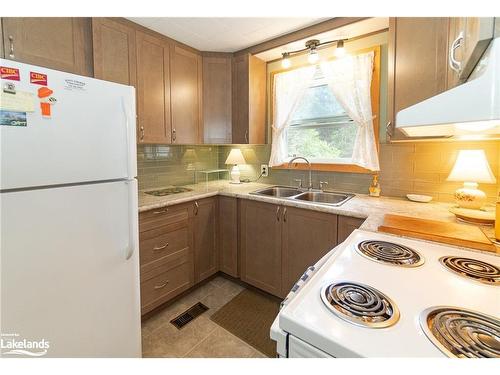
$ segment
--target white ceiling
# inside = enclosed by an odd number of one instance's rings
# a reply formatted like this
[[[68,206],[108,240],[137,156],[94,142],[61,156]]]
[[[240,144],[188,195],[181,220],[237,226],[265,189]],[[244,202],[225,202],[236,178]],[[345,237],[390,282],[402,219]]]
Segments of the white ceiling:
[[[327,20],[328,18],[237,18],[178,18],[156,17],[147,17],[143,18],[128,18],[132,21],[202,51],[233,52],[249,47],[302,28]]]

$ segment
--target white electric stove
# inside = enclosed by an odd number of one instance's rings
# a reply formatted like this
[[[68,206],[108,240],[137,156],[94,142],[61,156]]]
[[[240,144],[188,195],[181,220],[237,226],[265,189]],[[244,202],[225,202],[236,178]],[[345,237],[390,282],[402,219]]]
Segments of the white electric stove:
[[[500,356],[500,257],[493,255],[378,233],[355,230],[345,242],[332,251],[331,255],[286,304],[281,310],[271,329],[271,336],[277,343],[278,356],[285,357],[450,357]]]

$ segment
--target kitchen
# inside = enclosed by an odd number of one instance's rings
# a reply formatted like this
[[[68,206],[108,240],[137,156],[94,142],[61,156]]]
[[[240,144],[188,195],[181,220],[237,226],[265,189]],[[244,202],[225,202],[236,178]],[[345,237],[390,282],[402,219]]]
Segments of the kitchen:
[[[1,96],[1,309],[2,359],[25,357],[85,358],[394,358],[500,357],[500,249],[500,224],[495,222],[500,170],[500,21],[495,17],[150,17],[1,17]]]

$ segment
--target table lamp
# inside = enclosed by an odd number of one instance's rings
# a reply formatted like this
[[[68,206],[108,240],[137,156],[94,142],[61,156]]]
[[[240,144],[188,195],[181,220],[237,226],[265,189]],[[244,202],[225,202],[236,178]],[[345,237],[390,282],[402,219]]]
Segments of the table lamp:
[[[446,181],[457,181],[464,182],[464,186],[456,190],[454,195],[455,200],[459,207],[470,209],[480,209],[486,202],[486,194],[477,188],[479,183],[495,183],[496,179],[492,172],[487,160],[484,150],[460,150],[456,161]]]
[[[231,179],[230,183],[235,184],[240,184],[240,171],[238,165],[241,164],[246,164],[246,162],[240,149],[232,149],[229,154],[225,162],[226,165],[232,164],[233,166],[230,173]]]

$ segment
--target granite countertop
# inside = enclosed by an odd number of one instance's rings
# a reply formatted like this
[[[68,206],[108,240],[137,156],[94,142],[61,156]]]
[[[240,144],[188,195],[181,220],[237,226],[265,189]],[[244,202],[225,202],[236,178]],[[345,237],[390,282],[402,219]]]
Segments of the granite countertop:
[[[219,195],[248,199],[294,207],[366,219],[360,229],[376,232],[383,221],[384,215],[388,213],[399,214],[433,220],[456,222],[455,216],[448,211],[452,204],[439,202],[421,203],[412,202],[405,199],[382,197],[376,198],[361,194],[357,195],[339,207],[327,206],[294,200],[249,194],[252,192],[273,185],[258,183],[244,183],[240,185],[232,185],[226,179],[212,182],[185,186],[193,191],[160,197],[145,194],[144,192],[152,189],[143,190],[139,191],[139,212],[187,202],[208,197]],[[493,228],[485,226],[485,232],[488,236],[493,237]],[[497,255],[500,254],[500,249],[497,247]]]

